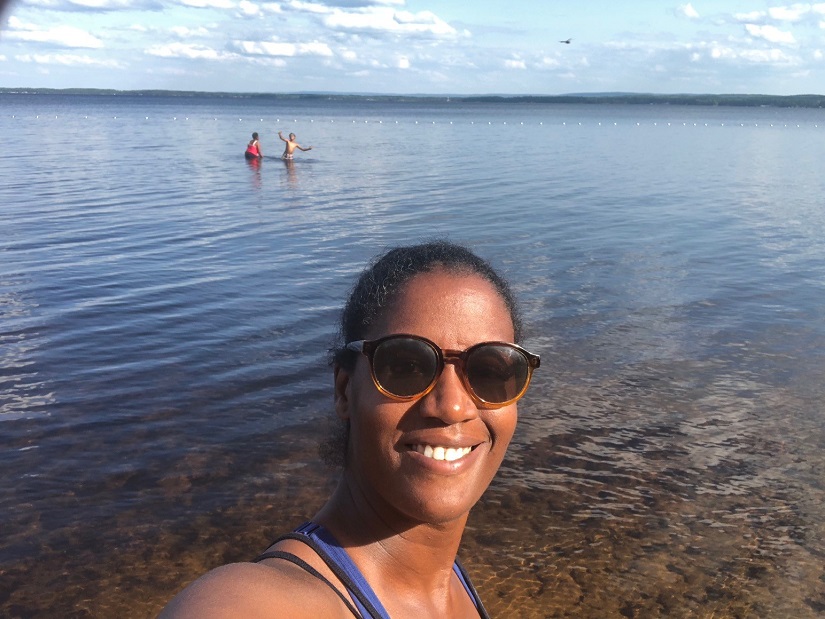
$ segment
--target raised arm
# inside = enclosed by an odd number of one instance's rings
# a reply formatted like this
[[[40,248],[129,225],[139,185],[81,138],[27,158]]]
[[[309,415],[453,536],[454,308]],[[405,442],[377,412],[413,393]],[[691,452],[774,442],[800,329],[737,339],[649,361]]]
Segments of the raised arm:
[[[282,132],[283,131],[278,131],[278,135],[281,140],[285,142],[286,142],[290,141],[288,139],[283,137]]]

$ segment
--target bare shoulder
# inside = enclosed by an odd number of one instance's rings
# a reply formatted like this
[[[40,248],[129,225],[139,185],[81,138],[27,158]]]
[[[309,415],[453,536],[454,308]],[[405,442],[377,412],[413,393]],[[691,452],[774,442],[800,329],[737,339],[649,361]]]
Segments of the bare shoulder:
[[[159,619],[197,618],[202,619],[227,619],[236,618],[259,619],[337,617],[345,618],[352,617],[338,596],[322,582],[296,566],[286,562],[282,565],[239,563],[222,566],[206,574],[188,586],[175,597],[160,614]]]

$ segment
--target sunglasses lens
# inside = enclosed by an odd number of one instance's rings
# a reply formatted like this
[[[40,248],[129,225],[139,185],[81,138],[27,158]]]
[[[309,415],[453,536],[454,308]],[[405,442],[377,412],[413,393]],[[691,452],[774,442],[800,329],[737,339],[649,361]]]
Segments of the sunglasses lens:
[[[373,357],[373,371],[377,382],[386,392],[401,397],[409,397],[417,395],[427,390],[435,378],[438,370],[438,356],[435,350],[426,343],[415,339],[402,337],[389,339],[383,342],[375,349]]]
[[[495,344],[484,344],[472,350],[466,361],[466,371],[467,379],[474,393],[483,400],[490,403],[501,403],[510,401],[518,397],[524,389],[529,376],[529,362],[526,356],[519,350],[510,346]]]

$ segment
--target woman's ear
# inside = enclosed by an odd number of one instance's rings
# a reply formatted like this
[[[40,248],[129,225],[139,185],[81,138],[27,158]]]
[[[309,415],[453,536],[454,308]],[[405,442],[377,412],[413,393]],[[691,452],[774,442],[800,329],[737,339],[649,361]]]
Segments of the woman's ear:
[[[343,368],[338,364],[334,364],[334,405],[337,416],[344,421],[348,421],[350,417],[350,375],[348,371]]]

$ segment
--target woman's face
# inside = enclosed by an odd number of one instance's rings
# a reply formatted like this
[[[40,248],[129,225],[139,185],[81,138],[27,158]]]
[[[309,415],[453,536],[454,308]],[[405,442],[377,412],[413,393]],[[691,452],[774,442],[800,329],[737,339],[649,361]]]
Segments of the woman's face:
[[[465,516],[489,485],[501,463],[516,426],[517,408],[515,404],[492,410],[478,409],[462,384],[454,365],[447,364],[432,391],[417,400],[400,402],[381,394],[372,381],[367,356],[360,355],[352,372],[336,370],[336,409],[339,415],[350,422],[347,474],[375,509],[385,517],[416,522],[445,523]],[[439,270],[415,276],[402,290],[395,302],[369,331],[368,340],[401,333],[423,336],[444,349],[464,350],[477,343],[487,341],[512,341],[514,337],[512,322],[508,309],[492,284],[475,274],[459,274]],[[454,460],[444,460],[443,452],[452,447],[451,455],[465,454]]]

